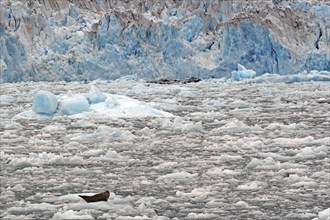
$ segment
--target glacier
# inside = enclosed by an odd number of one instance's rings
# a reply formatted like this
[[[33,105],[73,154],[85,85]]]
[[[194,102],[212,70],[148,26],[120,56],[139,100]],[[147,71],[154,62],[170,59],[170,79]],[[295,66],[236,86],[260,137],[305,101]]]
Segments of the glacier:
[[[180,79],[195,76],[203,79],[212,78],[231,77],[231,71],[237,71],[237,63],[255,71],[257,76],[268,74],[288,75],[306,71],[330,71],[330,36],[329,15],[330,3],[326,1],[300,0],[292,2],[286,1],[257,0],[253,1],[219,1],[203,0],[193,1],[185,0],[176,2],[168,0],[155,2],[147,0],[135,1],[110,1],[103,0],[92,2],[85,0],[73,3],[67,0],[56,2],[49,0],[30,1],[26,0],[19,1],[3,0],[0,4],[0,46],[1,82],[40,81],[89,81],[99,79],[112,80],[125,76],[133,76],[146,79],[171,78]]]

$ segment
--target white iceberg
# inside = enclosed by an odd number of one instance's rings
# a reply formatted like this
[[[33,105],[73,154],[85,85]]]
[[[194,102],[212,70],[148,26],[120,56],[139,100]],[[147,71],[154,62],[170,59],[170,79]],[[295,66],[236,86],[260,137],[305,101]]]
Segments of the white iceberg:
[[[79,113],[86,112],[84,111],[89,111],[89,104],[86,98],[86,97],[79,95],[74,95],[76,96],[71,96],[69,97],[64,99],[61,104],[61,113],[64,115],[73,115]]]
[[[253,70],[247,69],[242,65],[238,64],[238,69],[237,71],[233,71],[231,72],[232,78],[232,80],[237,81],[239,81],[243,79],[250,79],[256,76],[256,72]]]
[[[89,102],[89,103],[93,104],[91,103],[95,103],[104,102],[107,98],[107,97],[100,89],[93,85],[92,85],[90,90],[89,91],[87,98]]]

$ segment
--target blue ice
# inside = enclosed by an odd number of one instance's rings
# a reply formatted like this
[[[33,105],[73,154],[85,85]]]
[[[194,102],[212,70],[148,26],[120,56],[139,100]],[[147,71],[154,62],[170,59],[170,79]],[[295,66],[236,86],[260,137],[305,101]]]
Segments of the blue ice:
[[[58,105],[58,101],[56,96],[52,93],[48,91],[39,91],[35,94],[34,98],[33,111],[39,114],[46,114],[51,115],[55,113],[57,109]]]

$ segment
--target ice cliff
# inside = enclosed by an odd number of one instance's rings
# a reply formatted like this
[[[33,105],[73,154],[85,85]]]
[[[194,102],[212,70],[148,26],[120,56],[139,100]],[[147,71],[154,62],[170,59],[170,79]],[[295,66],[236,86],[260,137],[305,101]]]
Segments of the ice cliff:
[[[133,75],[142,78],[184,78],[192,76],[204,78],[230,77],[231,72],[237,70],[237,63],[255,71],[258,76],[267,73],[284,75],[296,73],[305,70],[330,70],[330,5],[329,1],[303,0],[292,1],[270,0],[256,0],[252,1],[234,0],[161,0],[157,1],[147,0],[100,0],[96,1],[84,0],[63,0],[59,1],[47,0],[0,0],[0,54],[1,82],[75,80],[115,79],[122,76]]]

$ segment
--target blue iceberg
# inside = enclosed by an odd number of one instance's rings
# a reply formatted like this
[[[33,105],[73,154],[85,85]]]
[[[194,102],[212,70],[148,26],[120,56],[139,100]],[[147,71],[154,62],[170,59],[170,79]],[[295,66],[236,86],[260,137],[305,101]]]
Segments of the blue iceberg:
[[[52,93],[48,91],[38,91],[34,97],[33,111],[39,114],[46,114],[51,115],[55,113],[57,109],[58,105],[58,100],[56,96]]]

